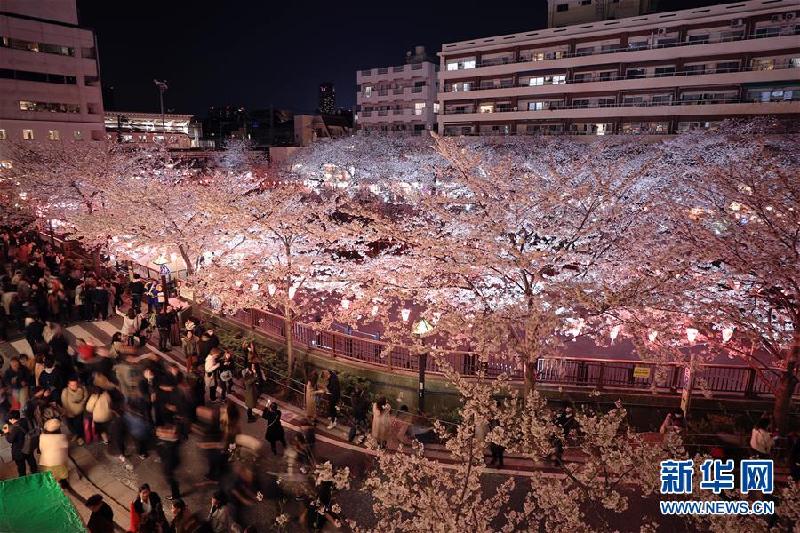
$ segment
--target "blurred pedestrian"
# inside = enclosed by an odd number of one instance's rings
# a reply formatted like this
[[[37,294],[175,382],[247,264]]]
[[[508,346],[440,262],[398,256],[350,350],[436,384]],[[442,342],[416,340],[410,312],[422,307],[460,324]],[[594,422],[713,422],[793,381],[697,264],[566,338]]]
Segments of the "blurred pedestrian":
[[[265,439],[269,442],[273,454],[277,456],[277,443],[280,442],[285,450],[286,444],[284,429],[281,422],[281,412],[277,403],[271,401],[261,416],[266,420],[267,426],[265,435]]]

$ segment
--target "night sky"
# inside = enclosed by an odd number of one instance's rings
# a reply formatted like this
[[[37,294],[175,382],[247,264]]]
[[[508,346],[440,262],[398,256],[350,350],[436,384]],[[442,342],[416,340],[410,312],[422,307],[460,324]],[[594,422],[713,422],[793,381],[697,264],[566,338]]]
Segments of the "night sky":
[[[80,24],[95,30],[98,40],[103,84],[114,86],[114,110],[158,111],[158,95],[153,78],[168,80],[167,107],[170,111],[203,115],[211,105],[242,105],[251,109],[273,107],[312,112],[317,106],[317,85],[330,80],[336,85],[337,106],[349,108],[355,104],[355,74],[358,69],[402,64],[407,50],[420,43],[434,56],[443,43],[536,29],[546,26],[546,0],[510,1],[446,0],[345,1],[255,0],[199,1],[175,0],[78,0]],[[703,0],[667,0],[663,3],[679,8],[692,7]]]

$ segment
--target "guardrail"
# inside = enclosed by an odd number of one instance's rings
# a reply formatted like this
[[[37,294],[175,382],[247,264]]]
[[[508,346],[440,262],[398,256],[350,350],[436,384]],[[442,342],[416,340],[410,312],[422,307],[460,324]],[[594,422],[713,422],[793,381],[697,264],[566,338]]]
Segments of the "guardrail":
[[[536,379],[539,384],[602,390],[607,389],[650,391],[666,394],[680,394],[686,384],[686,362],[669,363],[574,357],[544,357],[537,360]],[[393,345],[379,340],[354,336],[335,331],[319,331],[307,324],[293,323],[293,337],[295,343],[329,356],[376,366],[389,371],[408,371],[416,374],[419,370],[419,358],[406,347]],[[772,396],[782,371],[776,367],[761,371],[743,365],[699,364],[696,371],[694,388],[698,394],[708,393],[714,396],[737,396],[751,398]],[[435,357],[427,357],[425,371],[434,374],[440,374],[436,360],[446,363],[462,375],[474,376],[483,371],[484,375],[493,379],[503,373],[518,382],[524,379],[522,368],[514,362],[494,359],[482,362],[475,353],[431,350]],[[282,316],[262,310],[253,309],[239,312],[233,317],[238,323],[275,338],[285,339],[285,322]]]

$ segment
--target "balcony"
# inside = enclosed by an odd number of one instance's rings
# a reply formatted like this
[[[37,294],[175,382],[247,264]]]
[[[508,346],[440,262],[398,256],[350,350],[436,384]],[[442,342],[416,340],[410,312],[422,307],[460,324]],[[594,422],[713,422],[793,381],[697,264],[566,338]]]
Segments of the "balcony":
[[[540,61],[549,61],[573,58],[581,58],[618,53],[636,52],[682,47],[700,46],[741,41],[780,37],[787,37],[800,35],[800,25],[792,27],[782,28],[778,31],[753,33],[748,35],[730,36],[694,41],[656,43],[637,43],[624,47],[617,47],[598,49],[591,51],[574,52],[556,51],[533,55],[525,55],[518,58],[503,58],[477,62],[474,68],[466,68],[442,71],[441,75],[448,77],[464,76],[467,70],[471,74],[477,68],[483,68],[502,65],[525,63],[536,63]]]
[[[682,71],[664,72],[646,74],[638,73],[620,74],[616,72],[606,72],[588,75],[586,74],[574,76],[558,83],[549,82],[535,85],[527,83],[519,83],[515,84],[505,81],[500,82],[494,81],[482,81],[478,87],[462,84],[445,84],[445,92],[456,93],[519,87],[539,87],[543,85],[551,85],[578,84],[643,79],[685,77],[716,74],[725,74],[743,72],[760,72],[799,68],[800,65],[794,64],[787,60],[767,65],[763,64],[733,68],[732,67],[718,68],[691,69]],[[458,90],[453,89],[458,85]]]

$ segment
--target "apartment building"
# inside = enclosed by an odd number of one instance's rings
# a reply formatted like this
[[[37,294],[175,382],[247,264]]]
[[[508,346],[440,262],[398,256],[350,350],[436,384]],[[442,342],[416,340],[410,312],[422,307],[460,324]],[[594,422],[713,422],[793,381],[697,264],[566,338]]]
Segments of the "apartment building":
[[[14,140],[22,141],[105,140],[102,98],[95,38],[93,32],[79,26],[75,0],[3,0],[0,12],[0,152],[3,142]]]
[[[419,134],[424,131],[434,129],[436,122],[435,114],[438,110],[437,97],[437,64],[427,58],[424,47],[417,46],[413,53],[408,52],[405,65],[359,70],[356,75],[357,89],[356,125],[359,132],[387,132]]]
[[[118,111],[116,112],[106,112],[104,116],[104,124],[107,140],[114,142],[119,142],[140,145],[158,143],[171,150],[182,150],[201,147],[202,125],[198,122],[193,120],[193,115],[183,114],[167,114],[128,112]]]
[[[629,134],[667,134],[699,129],[713,129],[725,118],[774,115],[796,123],[800,116],[800,2],[796,0],[753,0],[745,2],[648,15],[478,39],[444,45],[440,54],[438,129],[448,135],[578,134],[582,135]]]
[[[636,16],[648,13],[655,10],[655,0],[548,0],[548,27],[551,28],[611,19],[618,19]]]

